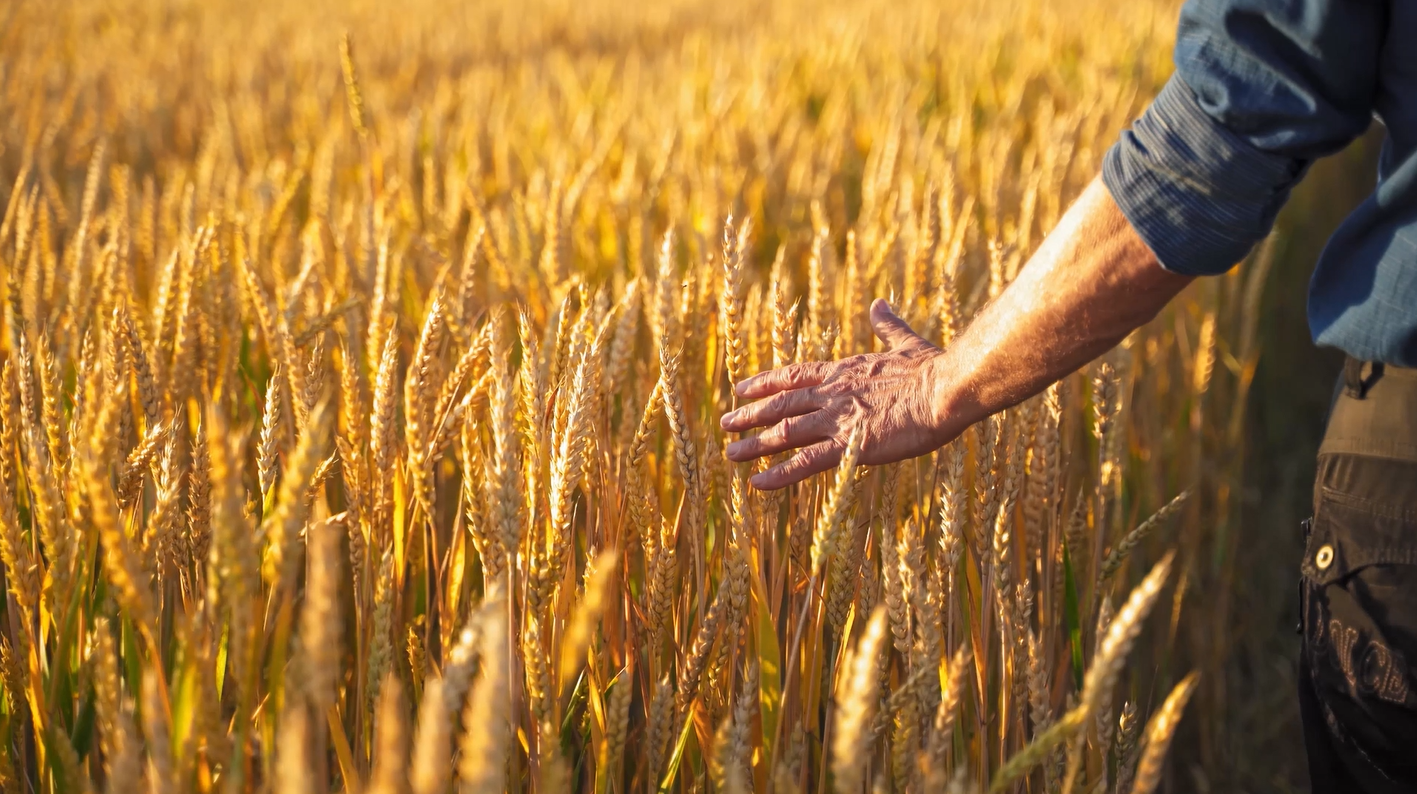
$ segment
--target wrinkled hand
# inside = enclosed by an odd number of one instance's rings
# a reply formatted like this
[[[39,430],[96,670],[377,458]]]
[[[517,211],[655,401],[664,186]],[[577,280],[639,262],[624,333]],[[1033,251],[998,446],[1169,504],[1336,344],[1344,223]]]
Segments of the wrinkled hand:
[[[737,384],[736,396],[755,401],[721,417],[723,430],[739,433],[766,426],[760,434],[740,439],[726,447],[730,460],[741,462],[794,449],[801,451],[751,479],[751,485],[764,490],[779,489],[836,466],[855,430],[865,431],[860,462],[867,464],[885,464],[925,454],[947,442],[937,398],[941,377],[941,350],[917,334],[879,298],[870,307],[870,319],[876,335],[890,348],[887,352],[858,355],[833,362],[804,362],[761,373]]]

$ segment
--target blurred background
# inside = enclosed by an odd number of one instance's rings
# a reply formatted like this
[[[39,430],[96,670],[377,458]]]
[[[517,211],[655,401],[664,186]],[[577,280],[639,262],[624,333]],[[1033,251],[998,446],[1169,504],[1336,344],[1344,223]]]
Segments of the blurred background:
[[[1247,411],[1246,460],[1240,529],[1231,549],[1237,560],[1232,599],[1219,599],[1215,605],[1230,645],[1223,653],[1224,685],[1214,704],[1222,718],[1213,724],[1193,723],[1183,753],[1200,768],[1225,771],[1226,778],[1213,778],[1198,770],[1194,781],[1199,791],[1307,791],[1307,773],[1295,697],[1298,639],[1298,566],[1303,546],[1300,522],[1312,514],[1312,487],[1316,455],[1343,355],[1313,346],[1304,314],[1309,277],[1324,243],[1346,214],[1366,198],[1374,186],[1384,129],[1376,121],[1368,133],[1343,152],[1316,163],[1277,220],[1276,261],[1266,283],[1260,329],[1261,351]]]

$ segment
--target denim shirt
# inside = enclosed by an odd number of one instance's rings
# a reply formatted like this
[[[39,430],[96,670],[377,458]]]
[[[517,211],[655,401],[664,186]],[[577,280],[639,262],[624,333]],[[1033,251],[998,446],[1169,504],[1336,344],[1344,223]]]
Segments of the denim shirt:
[[[1182,8],[1174,55],[1176,71],[1148,109],[1105,155],[1102,178],[1117,204],[1166,269],[1191,276],[1224,273],[1269,232],[1279,210],[1314,160],[1342,149],[1378,118],[1386,129],[1376,190],[1341,225],[1323,250],[1309,286],[1308,317],[1314,341],[1365,360],[1417,368],[1417,2],[1385,0],[1188,0]]]

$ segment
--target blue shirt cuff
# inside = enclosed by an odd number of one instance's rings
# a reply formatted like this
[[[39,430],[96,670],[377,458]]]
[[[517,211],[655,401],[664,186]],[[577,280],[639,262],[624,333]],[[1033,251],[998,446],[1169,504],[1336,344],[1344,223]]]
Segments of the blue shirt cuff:
[[[1130,223],[1166,269],[1184,275],[1212,275],[1226,272],[1268,234],[1293,185],[1302,177],[1308,162],[1262,150],[1220,124],[1201,107],[1191,89],[1174,74],[1142,117],[1106,152],[1102,170],[1103,182]]]

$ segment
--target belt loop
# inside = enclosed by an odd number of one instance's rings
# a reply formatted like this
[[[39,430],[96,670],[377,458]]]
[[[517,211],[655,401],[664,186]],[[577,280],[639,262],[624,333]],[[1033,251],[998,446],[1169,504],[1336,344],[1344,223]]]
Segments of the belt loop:
[[[1363,399],[1365,390],[1362,378],[1362,368],[1364,362],[1351,356],[1346,356],[1344,364],[1344,373],[1345,395],[1355,399]]]
[[[1356,399],[1364,399],[1368,390],[1382,377],[1385,365],[1381,362],[1368,363],[1350,356],[1345,358],[1344,371],[1345,393],[1350,397]],[[1365,365],[1369,365],[1368,376],[1363,376],[1363,370]]]

